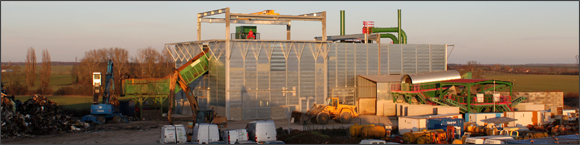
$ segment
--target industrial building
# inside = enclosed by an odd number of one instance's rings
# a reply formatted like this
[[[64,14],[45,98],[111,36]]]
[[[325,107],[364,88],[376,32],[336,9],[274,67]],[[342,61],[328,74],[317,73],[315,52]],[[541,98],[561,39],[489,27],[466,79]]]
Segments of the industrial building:
[[[357,76],[388,75],[401,75],[415,73],[443,71],[447,70],[447,44],[390,44],[380,43],[380,36],[371,34],[363,35],[365,40],[374,39],[375,43],[339,43],[327,40],[326,31],[326,12],[321,12],[296,16],[284,15],[277,15],[274,21],[270,15],[258,15],[230,13],[228,8],[198,14],[198,41],[169,43],[164,46],[172,55],[176,63],[176,67],[179,67],[205,49],[208,49],[209,71],[190,85],[198,99],[200,108],[213,108],[217,111],[218,115],[225,116],[230,120],[273,119],[287,118],[292,111],[306,111],[311,105],[325,103],[325,98],[331,96],[339,96],[345,103],[356,104],[357,98]],[[229,29],[230,23],[253,24],[270,24],[287,25],[287,40],[267,40],[263,34],[261,39],[230,39],[230,35],[221,40],[201,40],[201,22],[226,23],[226,34],[230,34]],[[290,40],[290,20],[317,21],[322,22],[322,40],[305,41],[301,40]],[[187,99],[182,91],[176,95],[176,112],[185,115],[191,114]],[[206,18],[203,16],[224,14],[231,19]],[[376,92],[388,91],[388,87],[377,87]],[[242,18],[249,18],[253,21],[248,21]]]

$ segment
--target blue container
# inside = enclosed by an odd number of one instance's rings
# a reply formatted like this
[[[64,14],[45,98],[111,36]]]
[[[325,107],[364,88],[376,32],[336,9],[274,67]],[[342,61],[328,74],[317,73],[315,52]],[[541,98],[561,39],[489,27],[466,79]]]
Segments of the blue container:
[[[445,131],[447,131],[447,126],[451,125],[452,126],[459,127],[459,129],[455,129],[460,131],[460,134],[456,134],[454,138],[462,138],[460,137],[464,134],[463,130],[464,124],[464,120],[459,118],[434,118],[432,119],[428,119],[427,122],[427,129],[430,130],[438,129],[442,129]]]
[[[112,114],[114,110],[113,109],[111,104],[97,104],[95,105],[91,105],[91,114],[103,114],[105,115]]]

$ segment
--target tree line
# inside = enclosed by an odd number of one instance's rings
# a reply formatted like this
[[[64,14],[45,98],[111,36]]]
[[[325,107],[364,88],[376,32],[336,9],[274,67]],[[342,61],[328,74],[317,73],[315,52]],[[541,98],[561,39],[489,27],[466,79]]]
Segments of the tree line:
[[[12,71],[2,75],[7,76],[2,78],[6,80],[6,81],[3,80],[4,89],[8,91],[11,94],[18,94],[16,95],[25,94],[50,94],[52,91],[50,87],[51,65],[51,60],[50,55],[47,49],[42,50],[42,62],[40,68],[37,73],[37,67],[36,54],[34,48],[30,47],[27,52],[26,57],[24,75],[20,74],[20,67],[15,67]],[[40,83],[36,90],[30,88],[35,87],[36,80],[39,80]]]
[[[24,73],[20,73],[19,67],[15,67],[12,72],[3,73],[6,77],[5,88],[9,94],[19,95],[42,94],[46,95],[50,94],[57,95],[92,95],[92,72],[101,72],[103,78],[106,75],[108,60],[112,60],[114,65],[113,71],[114,75],[114,84],[115,86],[114,93],[118,95],[121,93],[121,77],[142,78],[158,78],[163,77],[173,72],[175,64],[168,51],[159,51],[151,47],[139,49],[135,56],[130,57],[127,49],[116,47],[95,49],[86,51],[84,57],[78,62],[73,65],[70,73],[73,81],[71,85],[61,87],[55,90],[50,90],[50,56],[47,49],[42,52],[42,62],[40,71],[37,74],[36,57],[33,47],[28,50]],[[34,81],[40,78],[40,85],[37,90],[29,90],[29,88],[34,87]],[[105,83],[103,79],[103,88]]]

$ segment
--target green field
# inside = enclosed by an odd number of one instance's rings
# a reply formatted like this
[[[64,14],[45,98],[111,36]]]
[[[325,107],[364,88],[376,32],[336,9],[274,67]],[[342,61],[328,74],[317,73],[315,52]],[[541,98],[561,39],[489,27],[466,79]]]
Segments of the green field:
[[[54,102],[58,105],[62,105],[67,108],[76,109],[88,109],[92,103],[93,96],[44,96],[46,97],[50,100]],[[23,102],[31,98],[31,95],[22,95],[20,96],[15,96],[15,99],[19,100]],[[130,100],[130,98],[119,98],[119,100]],[[102,97],[99,97],[99,102],[101,101]]]
[[[492,79],[508,81],[510,80],[514,82],[514,86],[513,91],[520,91],[524,92],[535,91],[563,91],[564,94],[571,93],[579,93],[579,76],[575,75],[533,75],[515,74],[510,75],[487,75],[483,78],[488,79]]]

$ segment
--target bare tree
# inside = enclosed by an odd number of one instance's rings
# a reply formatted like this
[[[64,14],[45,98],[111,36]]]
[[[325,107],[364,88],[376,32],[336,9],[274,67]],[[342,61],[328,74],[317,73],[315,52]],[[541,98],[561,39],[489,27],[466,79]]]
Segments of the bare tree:
[[[501,64],[496,63],[496,65],[495,63],[492,70],[495,71],[499,71],[501,68]]]
[[[468,60],[467,65],[464,66],[464,68],[467,72],[471,72],[472,74],[472,78],[481,78],[483,77],[482,72],[481,64],[480,64],[476,61],[469,61]]]
[[[120,87],[115,87],[115,92],[119,92],[120,94],[121,86],[121,76],[128,73],[129,71],[129,54],[127,50],[122,48],[118,48],[117,47],[113,48],[109,48],[110,55],[115,67],[113,71],[114,71],[115,85]]]
[[[30,87],[34,87],[34,84],[36,72],[36,56],[35,51],[33,47],[30,47],[28,50],[26,58],[27,58],[25,64],[26,68],[25,73],[26,71],[26,84]]]
[[[150,47],[143,49],[139,49],[138,52],[137,56],[135,58],[136,62],[139,64],[140,76],[144,78],[150,78],[161,77],[159,70],[161,70],[156,66],[160,61],[160,55],[158,51],[151,47]]]
[[[51,74],[51,59],[48,50],[44,49],[42,53],[42,69],[40,73],[40,81],[41,79],[40,88],[40,93],[44,95],[49,94],[50,94],[51,91],[49,87],[49,82]]]
[[[170,52],[165,50],[166,51],[162,51],[161,60],[160,62],[163,67],[162,66],[162,70],[160,70],[161,74],[159,75],[164,76],[171,74],[172,72],[173,74],[173,68],[175,68],[175,63],[172,58]]]

